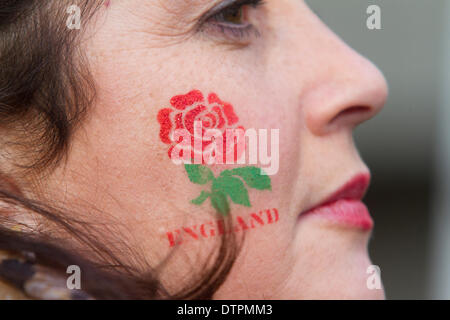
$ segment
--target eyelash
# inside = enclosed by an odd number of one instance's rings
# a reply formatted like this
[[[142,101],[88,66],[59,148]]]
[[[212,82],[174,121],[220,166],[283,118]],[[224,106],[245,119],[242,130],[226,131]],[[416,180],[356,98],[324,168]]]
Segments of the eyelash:
[[[224,15],[228,13],[238,11],[242,9],[246,6],[250,6],[254,8],[260,7],[265,4],[265,0],[237,0],[235,2],[215,13],[206,18],[204,24],[207,24],[215,30],[212,31],[217,31],[223,34],[226,38],[236,39],[241,41],[244,40],[252,35],[259,36],[259,32],[252,24],[248,23],[242,24],[235,24],[224,21]]]

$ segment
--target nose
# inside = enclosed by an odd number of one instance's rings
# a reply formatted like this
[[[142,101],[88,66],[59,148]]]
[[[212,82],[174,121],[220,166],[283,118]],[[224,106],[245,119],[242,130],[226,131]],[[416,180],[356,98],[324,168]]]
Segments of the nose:
[[[314,78],[300,99],[305,118],[306,125],[313,134],[320,136],[339,129],[352,129],[380,112],[386,102],[388,91],[386,80],[377,67],[349,47],[328,29],[325,26],[322,34],[313,45],[319,54],[315,55],[313,65],[316,72],[313,72]]]

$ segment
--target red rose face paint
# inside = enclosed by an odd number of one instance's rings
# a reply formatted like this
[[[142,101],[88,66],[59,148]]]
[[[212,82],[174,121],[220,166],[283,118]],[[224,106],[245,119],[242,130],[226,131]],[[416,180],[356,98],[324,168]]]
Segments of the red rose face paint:
[[[160,125],[159,138],[164,144],[169,145],[168,154],[170,159],[174,160],[174,157],[188,158],[189,163],[185,163],[184,167],[190,181],[198,185],[204,185],[208,188],[202,191],[199,196],[191,201],[192,204],[201,205],[209,198],[213,208],[224,216],[229,214],[230,208],[230,202],[247,207],[251,207],[248,191],[249,188],[264,191],[271,191],[271,179],[258,167],[248,166],[226,170],[215,176],[210,168],[205,165],[208,152],[212,151],[213,159],[218,159],[220,164],[225,163],[231,157],[236,161],[245,150],[245,139],[235,140],[235,136],[228,135],[232,129],[244,130],[238,123],[239,119],[231,104],[220,99],[216,93],[208,93],[207,98],[198,90],[192,90],[186,94],[173,96],[170,100],[171,107],[161,109],[158,113],[157,120]],[[213,140],[204,138],[206,130],[214,130]],[[216,142],[223,148],[217,148]],[[201,135],[201,142],[196,138]],[[183,144],[179,151],[179,144]]]
[[[223,151],[223,147],[227,146],[227,130],[238,129],[244,130],[244,127],[238,125],[239,119],[235,113],[232,105],[223,101],[214,93],[210,93],[206,100],[202,93],[196,89],[186,94],[174,96],[170,101],[171,107],[160,110],[157,117],[160,125],[160,138],[162,142],[169,145],[168,154],[171,159],[176,155],[183,159],[185,150],[181,150],[175,154],[174,149],[179,142],[180,144],[180,139],[174,139],[174,135],[175,131],[185,130],[191,153],[187,159],[192,159],[200,158],[199,164],[206,164],[205,153],[210,150],[213,143],[211,139],[205,139],[205,130],[214,130],[219,133],[217,137],[221,140],[222,153],[214,156],[219,157],[222,163],[226,163],[228,153],[232,153],[234,161],[238,159],[245,148],[245,145],[238,148],[238,141],[233,141],[231,146]],[[201,124],[200,132],[194,132],[196,122]],[[197,145],[194,139],[197,133],[201,140]]]

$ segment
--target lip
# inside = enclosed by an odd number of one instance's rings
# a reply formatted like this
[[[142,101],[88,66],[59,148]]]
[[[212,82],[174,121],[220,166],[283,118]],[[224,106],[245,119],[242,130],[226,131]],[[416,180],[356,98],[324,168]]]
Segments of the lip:
[[[372,229],[374,223],[366,206],[361,200],[367,191],[370,181],[370,174],[364,173],[356,176],[345,184],[325,200],[318,205],[300,214],[299,218],[309,216],[313,216],[323,218],[333,223],[347,227],[355,228],[368,231]]]

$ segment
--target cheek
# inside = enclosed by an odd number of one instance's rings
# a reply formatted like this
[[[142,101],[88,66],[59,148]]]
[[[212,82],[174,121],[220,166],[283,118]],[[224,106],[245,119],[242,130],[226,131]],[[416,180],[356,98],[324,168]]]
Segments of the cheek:
[[[181,78],[173,73],[155,72],[151,77],[136,68],[119,66],[119,70],[115,69],[115,75],[98,75],[98,82],[104,85],[99,91],[99,104],[85,125],[89,143],[73,148],[84,152],[79,152],[77,170],[92,178],[92,186],[98,185],[98,178],[112,197],[96,197],[92,189],[79,188],[86,198],[125,222],[133,229],[133,235],[141,246],[145,246],[147,252],[155,252],[154,246],[159,240],[160,252],[166,252],[168,248],[167,232],[210,220],[214,213],[209,202],[199,207],[189,202],[199,195],[203,187],[191,184],[183,167],[175,164],[168,158],[166,145],[161,142],[159,135],[160,127],[156,119],[159,109],[170,107],[169,98],[192,88],[190,83],[179,84]],[[232,213],[233,217],[244,216],[267,209],[277,208],[280,216],[278,224],[248,231],[248,249],[251,255],[251,262],[242,262],[241,277],[251,277],[252,271],[258,269],[258,262],[270,260],[269,256],[280,255],[278,260],[284,259],[282,268],[288,269],[292,255],[281,255],[291,243],[293,217],[289,213],[290,188],[297,160],[299,119],[292,108],[295,104],[281,91],[275,92],[271,85],[254,81],[252,87],[246,90],[247,82],[243,82],[239,90],[224,81],[214,84],[209,81],[208,73],[188,72],[195,75],[198,79],[191,79],[191,83],[201,83],[202,93],[217,92],[224,100],[232,102],[240,124],[247,128],[280,130],[279,172],[271,177],[273,186],[270,196],[259,191],[251,190],[249,194],[253,208],[233,206]],[[275,285],[283,279],[269,277],[276,267],[276,262],[271,262],[251,281],[257,287],[257,280],[269,279]],[[163,88],[155,92],[151,88]],[[120,205],[111,199],[119,199]],[[236,79],[231,76],[226,79]]]
[[[298,183],[298,171],[302,167],[301,156],[307,146],[305,142],[304,122],[298,102],[291,98],[292,94],[285,93],[286,89],[280,88],[273,88],[270,84],[255,82],[258,89],[258,94],[254,93],[246,97],[241,97],[237,105],[236,109],[241,115],[242,123],[247,128],[262,129],[267,131],[267,138],[261,140],[267,144],[269,154],[278,152],[279,164],[279,171],[271,177],[274,186],[273,191],[273,198],[279,203],[285,203],[294,196],[297,198],[302,195],[293,195],[292,191]],[[271,133],[278,129],[278,145],[271,144]],[[302,183],[306,185],[309,178],[306,174],[302,179]],[[251,90],[242,90],[242,92],[255,92]],[[273,92],[277,90],[280,92]]]
[[[73,141],[72,153],[68,167],[75,173],[69,180],[77,194],[90,203],[114,216],[129,222],[138,222],[147,221],[146,225],[151,227],[153,218],[169,220],[175,214],[180,214],[180,208],[183,208],[182,200],[190,190],[189,183],[183,170],[168,159],[166,149],[159,139],[159,126],[156,120],[158,110],[157,105],[167,105],[166,101],[158,101],[146,93],[150,90],[142,90],[139,95],[129,100],[130,91],[125,86],[119,91],[113,91],[107,84],[98,89],[98,103],[92,109],[81,130],[77,132]]]

